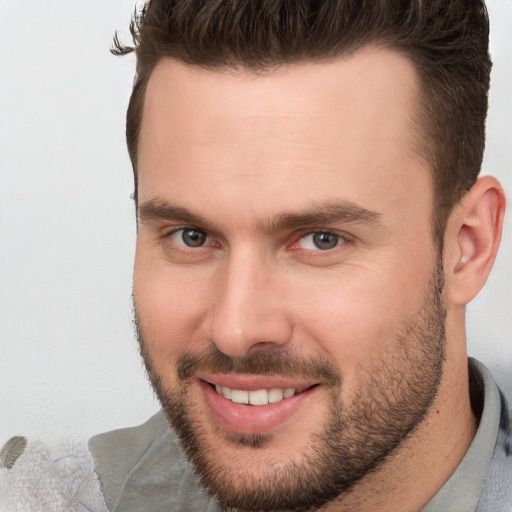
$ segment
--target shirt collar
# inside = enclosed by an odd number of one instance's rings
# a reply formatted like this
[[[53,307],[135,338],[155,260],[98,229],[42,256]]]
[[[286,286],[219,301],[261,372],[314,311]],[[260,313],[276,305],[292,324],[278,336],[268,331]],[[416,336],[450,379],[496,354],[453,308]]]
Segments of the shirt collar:
[[[478,428],[475,436],[465,456],[453,474],[439,491],[420,512],[437,512],[441,510],[456,510],[460,512],[475,512],[488,475],[497,438],[500,418],[500,397],[498,388],[489,370],[481,363],[475,359],[469,358],[471,403],[477,405],[483,401],[483,406]]]

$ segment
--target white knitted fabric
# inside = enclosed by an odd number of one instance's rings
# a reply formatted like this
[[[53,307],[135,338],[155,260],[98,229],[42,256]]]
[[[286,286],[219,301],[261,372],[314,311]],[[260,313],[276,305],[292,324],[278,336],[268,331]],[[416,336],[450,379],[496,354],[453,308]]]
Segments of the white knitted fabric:
[[[11,469],[0,468],[0,512],[108,512],[101,491],[99,483],[93,469],[93,462],[84,442],[69,441],[53,446],[37,441],[28,443],[27,447]]]

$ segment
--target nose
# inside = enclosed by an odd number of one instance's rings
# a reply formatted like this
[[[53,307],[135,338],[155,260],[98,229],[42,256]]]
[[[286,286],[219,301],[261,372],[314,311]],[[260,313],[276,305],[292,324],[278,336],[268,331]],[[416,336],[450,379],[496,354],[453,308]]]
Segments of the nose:
[[[210,316],[209,335],[210,339],[220,351],[233,358],[245,357],[254,349],[266,349],[286,345],[292,336],[293,326],[291,319],[287,313],[286,304],[282,297],[286,283],[277,266],[266,262],[264,257],[259,257],[246,251],[238,254],[232,253],[219,272]]]

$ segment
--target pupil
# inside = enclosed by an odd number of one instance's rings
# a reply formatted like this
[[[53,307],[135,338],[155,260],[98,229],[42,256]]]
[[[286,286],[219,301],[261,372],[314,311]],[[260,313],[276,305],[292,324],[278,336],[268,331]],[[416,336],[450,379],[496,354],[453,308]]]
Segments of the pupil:
[[[330,233],[317,233],[313,235],[313,240],[316,247],[322,250],[333,249],[338,243],[338,236],[334,234]]]
[[[182,236],[183,242],[187,245],[191,247],[197,247],[203,245],[205,241],[206,237],[205,233],[197,230],[193,230],[184,230]]]

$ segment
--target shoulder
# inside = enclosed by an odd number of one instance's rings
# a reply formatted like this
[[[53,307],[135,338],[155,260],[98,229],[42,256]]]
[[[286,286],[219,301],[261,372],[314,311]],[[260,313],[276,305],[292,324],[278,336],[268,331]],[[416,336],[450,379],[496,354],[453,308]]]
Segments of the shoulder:
[[[499,424],[496,438],[496,442],[486,484],[478,508],[478,512],[489,512],[498,510],[503,511],[508,510],[512,511],[512,412],[510,407],[512,391],[506,382],[504,388],[498,385],[500,402]]]
[[[120,429],[96,435],[89,440],[88,445],[95,461],[95,469],[101,469],[103,474],[106,471],[120,471],[135,466],[138,462],[150,448],[165,441],[170,441],[174,447],[175,442],[163,414],[159,412],[144,423],[138,426]]]
[[[112,511],[132,512],[143,510],[150,510],[154,512],[173,510],[188,511],[207,511],[211,505],[210,501],[197,481],[180,447],[178,442],[163,413],[159,412],[142,425],[113,431],[95,436],[89,440],[89,449],[93,457],[95,470],[99,478],[108,508]]]

